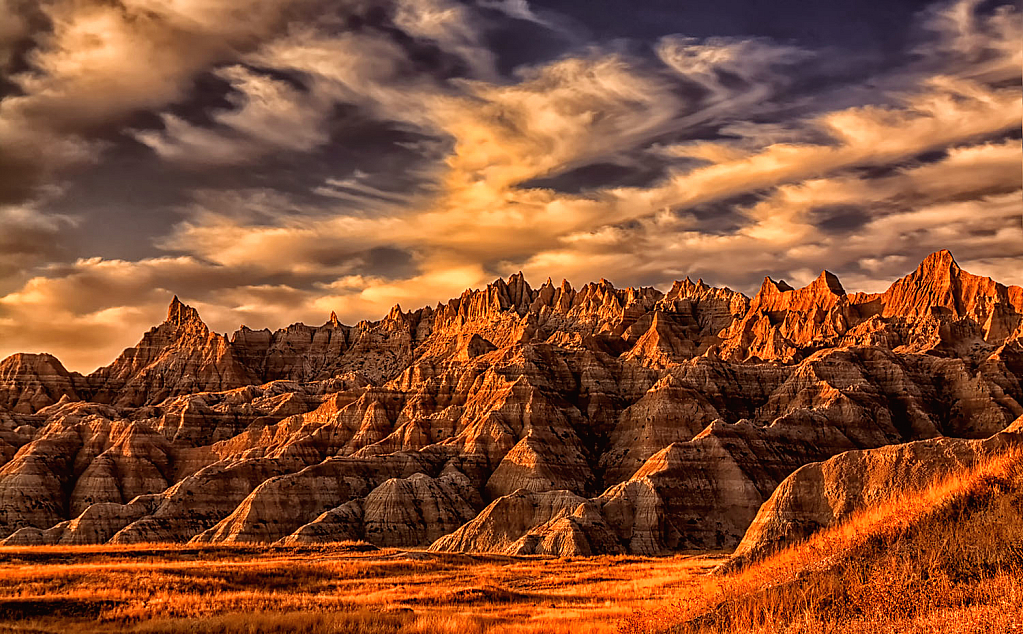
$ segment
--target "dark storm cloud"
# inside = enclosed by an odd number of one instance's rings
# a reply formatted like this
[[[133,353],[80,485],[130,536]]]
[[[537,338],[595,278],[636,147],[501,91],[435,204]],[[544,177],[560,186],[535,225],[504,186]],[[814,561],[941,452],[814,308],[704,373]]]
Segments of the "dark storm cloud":
[[[870,214],[862,207],[851,205],[833,205],[812,209],[810,213],[817,219],[815,224],[818,228],[827,233],[840,234],[860,229],[870,221]]]

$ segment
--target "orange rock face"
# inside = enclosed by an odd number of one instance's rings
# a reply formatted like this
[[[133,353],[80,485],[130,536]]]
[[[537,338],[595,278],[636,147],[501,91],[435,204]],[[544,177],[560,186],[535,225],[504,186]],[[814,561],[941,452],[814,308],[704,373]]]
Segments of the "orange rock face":
[[[844,453],[941,438],[984,439],[1023,419],[1023,290],[963,272],[948,252],[938,252],[884,293],[850,295],[828,271],[800,290],[767,278],[755,297],[685,279],[665,293],[652,288],[618,289],[605,280],[575,288],[549,280],[534,290],[519,273],[431,308],[405,312],[398,305],[382,320],[345,326],[334,315],[322,326],[293,325],[277,331],[241,329],[229,337],[209,331],[195,310],[174,299],[163,322],[106,367],[86,376],[68,372],[49,355],[16,355],[0,362],[0,538],[4,543],[45,544],[162,541],[302,543],[362,539],[381,545],[526,554],[667,553],[684,549],[732,549],[766,511],[799,468]]]

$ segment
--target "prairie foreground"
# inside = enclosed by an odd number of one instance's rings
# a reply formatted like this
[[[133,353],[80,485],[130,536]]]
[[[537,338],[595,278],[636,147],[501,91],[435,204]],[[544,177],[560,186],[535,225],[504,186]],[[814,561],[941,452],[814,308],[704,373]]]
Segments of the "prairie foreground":
[[[0,548],[0,632],[168,632],[219,633],[238,632],[413,633],[426,632],[593,633],[615,632],[620,619],[637,610],[652,610],[699,583],[698,578],[724,558],[710,555],[649,558],[626,556],[558,559],[449,554],[395,550],[360,552],[358,546],[338,544],[309,547],[206,546],[198,547],[174,545]]]

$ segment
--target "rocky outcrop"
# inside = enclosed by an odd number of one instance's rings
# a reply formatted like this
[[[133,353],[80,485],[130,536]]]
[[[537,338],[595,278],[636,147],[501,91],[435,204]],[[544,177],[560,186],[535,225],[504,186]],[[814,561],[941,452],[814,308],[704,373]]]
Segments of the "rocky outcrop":
[[[351,339],[353,330],[342,325],[333,312],[330,319],[321,327],[313,327],[302,324],[294,324],[284,329],[273,332],[267,329],[255,331],[244,327],[234,333],[230,339],[231,347],[239,361],[254,375],[264,381],[283,379],[302,381],[314,380],[329,372],[338,358],[342,356],[352,345]]]
[[[979,462],[1009,447],[1023,447],[1023,435],[1006,431],[986,440],[941,438],[840,454],[825,461],[804,465],[783,481],[760,509],[733,555],[733,565],[741,565],[804,539],[819,530],[837,524],[860,510],[888,502],[910,491],[919,490],[950,475],[967,470]]]
[[[543,554],[523,551],[527,549],[534,550],[542,528],[570,516],[580,507],[589,504],[587,500],[568,491],[555,491],[533,492],[521,489],[498,499],[486,507],[479,515],[457,530],[440,538],[430,546],[430,550],[456,552],[492,552],[510,554]]]
[[[574,288],[566,281],[531,287],[520,273],[434,306],[408,311],[396,305],[384,318],[348,326],[333,316],[322,326],[293,325],[276,331],[243,328],[229,337],[209,331],[196,310],[173,299],[166,319],[110,365],[84,377],[67,371],[47,355],[16,355],[0,363],[0,539],[26,544],[123,543],[162,541],[299,543],[364,540],[376,545],[527,554],[666,553],[688,550],[728,550],[738,545],[763,503],[799,468],[844,453],[941,438],[983,439],[1019,422],[1023,412],[1023,290],[963,272],[948,252],[938,252],[883,294],[849,294],[828,271],[801,289],[767,278],[754,298],[686,278],[669,289],[617,288],[606,279]]]
[[[157,403],[169,397],[183,394],[221,391],[259,382],[256,376],[238,360],[228,339],[210,331],[200,318],[196,310],[181,303],[175,295],[168,309],[167,319],[160,325],[146,333],[139,345],[125,350],[112,365],[99,369],[87,378],[91,388],[90,400],[122,406],[137,406],[149,403]]]
[[[155,495],[138,496],[126,505],[109,502],[101,502],[90,505],[75,519],[61,522],[48,529],[44,530],[34,527],[22,527],[0,542],[4,546],[48,545],[83,545],[104,543],[111,540],[123,527],[155,511],[160,498]]]
[[[75,386],[81,387],[84,381],[81,375],[69,373],[58,359],[48,354],[16,354],[0,361],[0,409],[6,409],[14,413],[32,414],[43,408],[56,403],[65,397],[71,400],[80,400]]]

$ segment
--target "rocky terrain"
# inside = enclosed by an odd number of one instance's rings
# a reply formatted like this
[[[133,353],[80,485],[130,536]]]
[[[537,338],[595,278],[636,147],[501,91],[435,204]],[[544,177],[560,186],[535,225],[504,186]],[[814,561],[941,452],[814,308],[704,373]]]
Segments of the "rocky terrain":
[[[948,477],[967,473],[988,458],[1009,448],[1023,448],[1023,435],[1015,429],[1023,420],[1022,416],[1010,429],[984,440],[938,438],[872,449],[846,452],[821,462],[804,465],[783,481],[761,508],[732,557],[727,568],[737,568],[746,563],[766,557],[782,547],[797,542],[853,516],[855,512],[894,503],[908,492],[924,490]]]
[[[941,453],[957,464],[1015,434],[1008,431],[989,441],[1023,415],[1023,288],[968,274],[943,250],[881,294],[846,293],[838,279],[827,271],[803,289],[767,278],[754,298],[686,279],[665,293],[652,288],[617,289],[604,280],[577,288],[548,281],[535,290],[518,274],[438,305],[407,312],[396,306],[381,321],[344,325],[333,315],[323,326],[293,325],[275,332],[242,328],[229,337],[211,332],[195,310],[173,298],[166,320],[108,365],[87,376],[68,371],[51,355],[19,354],[0,361],[0,540],[6,545],[162,542],[318,542],[361,539],[383,546],[531,554],[661,554],[681,550],[734,549],[753,524],[743,548],[755,550],[781,535],[801,535],[884,493],[876,484],[895,474],[911,479],[913,457]],[[854,477],[863,483],[835,495],[833,483]]]

